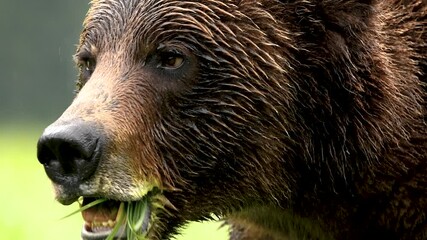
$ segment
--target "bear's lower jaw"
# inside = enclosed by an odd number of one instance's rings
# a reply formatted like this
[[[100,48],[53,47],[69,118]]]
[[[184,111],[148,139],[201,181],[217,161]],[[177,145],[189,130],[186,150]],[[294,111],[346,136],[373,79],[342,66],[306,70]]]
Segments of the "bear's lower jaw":
[[[104,240],[108,238],[112,233],[113,235],[113,229],[111,228],[106,228],[101,231],[97,232],[90,231],[87,227],[86,225],[83,227],[81,235],[83,240]],[[127,239],[126,230],[126,225],[122,225],[112,239],[118,239],[116,240],[124,239],[122,240]]]

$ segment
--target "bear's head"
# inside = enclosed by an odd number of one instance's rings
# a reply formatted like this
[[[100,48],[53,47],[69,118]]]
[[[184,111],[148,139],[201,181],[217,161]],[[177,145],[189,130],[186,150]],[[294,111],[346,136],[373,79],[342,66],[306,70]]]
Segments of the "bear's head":
[[[87,15],[75,58],[80,72],[75,100],[58,120],[46,129],[38,144],[38,157],[53,182],[58,202],[70,205],[82,196],[84,206],[98,199],[110,199],[83,213],[86,223],[82,232],[85,239],[102,239],[110,233],[123,202],[129,207],[147,200],[141,226],[142,231],[150,239],[165,239],[186,221],[208,219],[215,215],[222,216],[234,210],[261,204],[285,204],[297,194],[301,184],[309,192],[317,188],[334,191],[350,187],[346,185],[356,170],[372,163],[386,140],[395,138],[393,131],[403,124],[409,112],[421,112],[413,85],[381,81],[391,73],[381,70],[388,57],[371,54],[382,47],[376,42],[375,27],[371,22],[372,8],[364,1],[340,1],[326,5],[328,1],[262,1],[210,0],[198,1],[164,0],[94,0]],[[353,155],[363,156],[359,162],[346,161]],[[350,6],[357,10],[346,11]]]

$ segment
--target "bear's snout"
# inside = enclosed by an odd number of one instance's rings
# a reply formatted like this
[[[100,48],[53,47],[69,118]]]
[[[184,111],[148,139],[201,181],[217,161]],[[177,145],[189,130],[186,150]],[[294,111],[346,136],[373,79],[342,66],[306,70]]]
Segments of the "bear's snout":
[[[57,184],[72,187],[77,187],[83,181],[91,177],[97,168],[99,161],[103,144],[101,130],[97,125],[90,122],[79,121],[75,121],[71,123],[54,124],[48,127],[38,141],[37,150],[37,154],[39,162],[44,165],[45,170],[50,179]]]

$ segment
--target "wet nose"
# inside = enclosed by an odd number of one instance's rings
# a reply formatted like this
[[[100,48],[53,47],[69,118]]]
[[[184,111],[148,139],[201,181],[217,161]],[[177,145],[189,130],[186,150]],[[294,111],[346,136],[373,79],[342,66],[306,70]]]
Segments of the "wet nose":
[[[38,141],[37,150],[37,154],[39,162],[44,165],[46,173],[53,182],[64,185],[76,185],[89,178],[94,174],[99,162],[102,144],[100,131],[95,124],[86,122],[77,122],[58,125],[56,124],[48,127]]]

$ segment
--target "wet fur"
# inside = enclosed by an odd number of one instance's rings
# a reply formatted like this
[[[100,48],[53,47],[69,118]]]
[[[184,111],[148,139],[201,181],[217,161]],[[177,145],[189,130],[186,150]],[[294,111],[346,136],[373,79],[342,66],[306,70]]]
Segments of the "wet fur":
[[[82,89],[63,119],[81,118],[101,123],[110,141],[96,178],[111,179],[111,189],[103,194],[120,199],[128,199],[133,184],[120,179],[153,182],[176,209],[158,210],[154,239],[166,239],[187,221],[209,219],[213,214],[224,217],[232,227],[231,236],[233,240],[260,239],[427,239],[427,153],[426,102],[427,6],[423,0],[404,1],[334,0],[244,1],[94,0],[86,18],[78,52],[87,52],[96,59],[97,66],[89,81],[81,81]],[[192,62],[185,73],[169,76],[146,70],[151,55],[162,44],[184,49]],[[113,160],[111,156],[125,156],[121,161]]]

